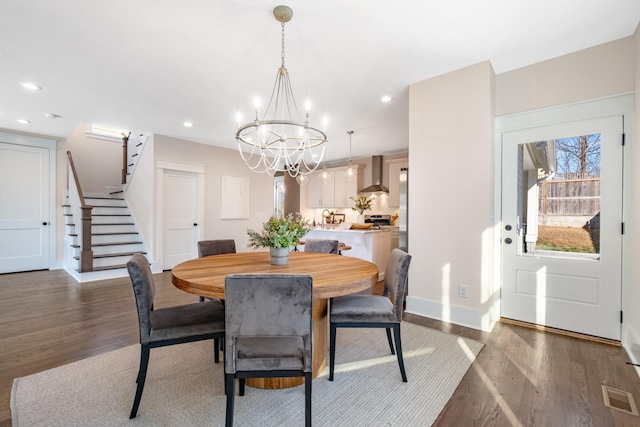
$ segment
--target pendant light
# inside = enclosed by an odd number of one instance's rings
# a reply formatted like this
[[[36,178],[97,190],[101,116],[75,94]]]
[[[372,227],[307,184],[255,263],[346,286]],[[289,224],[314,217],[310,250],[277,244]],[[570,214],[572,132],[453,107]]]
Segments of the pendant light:
[[[355,178],[356,174],[354,167],[353,169],[352,158],[352,153],[351,151],[352,143],[351,139],[354,132],[353,130],[346,131],[349,135],[349,160],[348,167],[344,172],[348,181],[352,181]]]

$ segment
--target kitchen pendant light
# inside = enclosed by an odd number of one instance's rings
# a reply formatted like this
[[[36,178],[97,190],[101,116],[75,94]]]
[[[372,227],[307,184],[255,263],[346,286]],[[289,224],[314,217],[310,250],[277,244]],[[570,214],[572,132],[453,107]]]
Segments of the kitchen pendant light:
[[[235,136],[240,154],[246,165],[253,171],[273,176],[276,172],[285,171],[292,177],[313,173],[323,161],[327,137],[324,131],[311,126],[309,119],[310,102],[305,102],[306,110],[304,121],[299,114],[292,90],[288,72],[285,66],[285,42],[284,33],[285,23],[290,21],[293,15],[292,9],[287,6],[280,5],[273,9],[274,18],[281,23],[282,35],[281,65],[277,72],[275,84],[268,104],[263,116],[259,116],[257,104],[254,120],[241,126],[239,122]]]
[[[351,139],[354,132],[353,130],[346,131],[349,135],[349,160],[348,167],[344,172],[348,181],[352,181],[356,175],[356,173],[352,163],[352,153],[351,151],[352,143]]]

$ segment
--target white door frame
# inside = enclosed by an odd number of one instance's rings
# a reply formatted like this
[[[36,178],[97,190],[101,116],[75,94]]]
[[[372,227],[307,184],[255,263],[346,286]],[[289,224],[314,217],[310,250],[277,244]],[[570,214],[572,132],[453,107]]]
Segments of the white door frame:
[[[164,218],[163,214],[164,198],[164,174],[165,170],[172,170],[197,174],[198,189],[199,193],[197,196],[198,224],[198,240],[204,239],[205,218],[204,211],[204,201],[205,193],[204,189],[205,175],[205,167],[202,165],[174,162],[162,160],[158,160],[156,165],[157,175],[156,221],[157,227],[156,235],[157,247],[157,259],[160,272],[163,268],[164,240]]]
[[[57,223],[56,186],[56,181],[57,171],[56,167],[57,161],[57,140],[4,132],[0,132],[0,142],[26,146],[44,148],[49,150],[49,210],[48,214],[49,230],[49,244],[48,269],[63,268],[63,258],[57,263],[56,250]],[[60,216],[62,213],[62,208],[60,205]]]
[[[502,260],[502,229],[504,225],[501,216],[502,182],[501,184],[502,133],[580,120],[617,115],[624,116],[624,130],[626,138],[625,142],[623,187],[623,220],[628,221],[632,219],[631,204],[627,201],[631,201],[631,166],[633,142],[633,129],[634,93],[628,93],[598,99],[552,107],[510,115],[495,117],[495,198],[494,211],[496,215],[494,249],[495,259],[501,264]],[[626,232],[622,237],[622,312],[626,311],[631,303],[627,297],[630,285],[629,278],[631,261],[630,256],[630,233]],[[502,266],[498,264],[494,270],[496,280],[502,289]],[[625,322],[623,321],[621,334],[624,345],[625,333]],[[495,308],[500,314],[500,306]]]

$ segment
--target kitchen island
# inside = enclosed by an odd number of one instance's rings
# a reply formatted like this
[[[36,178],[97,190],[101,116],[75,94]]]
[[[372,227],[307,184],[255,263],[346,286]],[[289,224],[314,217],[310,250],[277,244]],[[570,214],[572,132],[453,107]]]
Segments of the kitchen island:
[[[391,246],[391,232],[387,229],[346,230],[314,228],[310,232],[306,234],[303,240],[310,239],[320,239],[337,240],[352,248],[342,252],[342,255],[358,258],[372,262],[377,265],[379,272],[379,280],[384,280],[385,269]],[[304,251],[304,245],[299,245],[298,249]]]

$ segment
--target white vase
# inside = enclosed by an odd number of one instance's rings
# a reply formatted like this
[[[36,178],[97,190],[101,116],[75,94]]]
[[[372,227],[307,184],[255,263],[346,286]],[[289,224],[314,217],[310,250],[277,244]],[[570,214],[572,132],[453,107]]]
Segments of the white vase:
[[[280,248],[270,247],[271,263],[273,265],[288,265],[289,248],[285,247],[286,248]]]
[[[359,223],[363,223],[365,222],[364,215],[360,214],[361,215],[357,215],[356,222]]]

